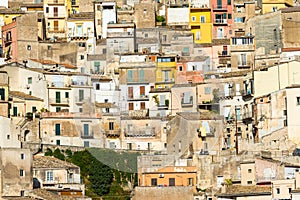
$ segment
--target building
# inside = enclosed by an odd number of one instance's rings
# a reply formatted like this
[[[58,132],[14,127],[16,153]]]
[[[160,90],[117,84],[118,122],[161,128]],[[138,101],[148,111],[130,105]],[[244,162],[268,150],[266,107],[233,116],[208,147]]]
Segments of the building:
[[[155,74],[156,81],[155,82],[155,88],[171,88],[175,83],[175,81],[177,77],[176,68],[176,64],[177,60],[176,56],[158,56],[156,61],[157,63]]]
[[[85,195],[85,188],[84,184],[81,184],[80,175],[80,168],[74,164],[63,161],[53,157],[48,157],[39,155],[35,155],[33,159],[32,167],[33,173],[33,188],[40,188],[45,189],[64,196],[74,196],[81,197]]]

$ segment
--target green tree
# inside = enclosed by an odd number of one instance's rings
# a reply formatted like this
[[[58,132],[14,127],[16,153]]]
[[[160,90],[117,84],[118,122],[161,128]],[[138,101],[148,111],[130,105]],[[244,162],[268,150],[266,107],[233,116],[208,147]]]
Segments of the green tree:
[[[65,158],[64,154],[61,153],[60,149],[56,148],[54,152],[53,151],[53,155],[56,159],[57,158],[61,160],[65,160]]]

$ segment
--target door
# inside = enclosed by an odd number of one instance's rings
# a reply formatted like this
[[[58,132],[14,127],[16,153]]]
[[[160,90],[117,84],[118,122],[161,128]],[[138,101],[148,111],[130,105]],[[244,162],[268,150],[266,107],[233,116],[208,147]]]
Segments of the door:
[[[89,125],[88,124],[84,124],[84,136],[88,136],[89,134]]]
[[[79,90],[79,100],[80,102],[84,100],[84,90]]]
[[[145,106],[145,102],[141,102],[140,104],[140,108],[141,110],[145,110],[146,109]]]
[[[58,7],[54,7],[53,10],[54,8],[54,17],[58,17]]]
[[[129,110],[134,110],[134,106],[133,103],[129,103]]]
[[[169,178],[169,186],[175,186],[175,178]]]
[[[18,110],[17,112],[17,107],[13,107],[13,116],[17,116]]]
[[[60,124],[55,124],[55,135],[58,135],[56,136],[60,135],[61,129]]]
[[[1,100],[3,100],[4,102],[5,98],[5,89],[1,88],[3,89],[0,89],[0,92]]]
[[[145,96],[145,86],[140,86],[140,96],[143,97]]]
[[[133,99],[133,87],[128,87],[128,99]]]
[[[53,24],[54,22],[54,31],[58,31],[59,29],[59,25],[58,21],[54,21]]]
[[[61,103],[61,99],[60,92],[56,92],[56,103]]]
[[[82,26],[80,25],[78,26],[77,27],[78,36],[82,36],[83,35],[82,32]]]

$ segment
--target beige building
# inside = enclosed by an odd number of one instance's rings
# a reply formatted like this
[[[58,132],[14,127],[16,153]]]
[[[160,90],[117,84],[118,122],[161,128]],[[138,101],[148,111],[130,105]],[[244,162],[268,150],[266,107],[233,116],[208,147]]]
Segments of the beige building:
[[[196,112],[197,110],[197,104],[196,85],[192,84],[175,84],[171,89],[171,106],[172,114],[174,115],[178,112]]]
[[[77,146],[84,147],[103,147],[104,140],[103,138],[103,134],[101,131],[101,118],[100,113],[80,113],[58,112],[46,112],[42,113],[41,112],[40,128],[42,144],[59,145]]]
[[[1,165],[0,174],[0,197],[4,198],[7,197],[16,197],[27,196],[30,191],[31,191],[33,187],[32,180],[32,157],[31,153],[29,149],[9,148],[2,148],[0,151],[0,167]]]
[[[40,155],[36,155],[33,159],[32,170],[33,168],[33,188],[40,188],[57,193],[64,195],[81,197],[85,195],[85,188],[84,184],[81,184],[80,175],[80,168],[74,164],[63,161],[53,157],[48,157]]]
[[[223,132],[223,121],[220,115],[208,112],[199,113],[197,112],[183,112],[177,114],[167,125],[167,150],[168,154],[172,155],[176,155],[178,157],[191,157],[195,154],[207,155],[210,154],[214,155],[218,154],[221,150],[223,146],[224,141]]]

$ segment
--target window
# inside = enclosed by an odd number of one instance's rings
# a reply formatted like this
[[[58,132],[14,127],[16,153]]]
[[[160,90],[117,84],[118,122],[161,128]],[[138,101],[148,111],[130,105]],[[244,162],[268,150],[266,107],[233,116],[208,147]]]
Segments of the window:
[[[60,124],[55,124],[55,135],[57,136],[61,135],[61,128]]]
[[[276,194],[280,194],[280,188],[276,188]]]
[[[129,99],[133,99],[133,87],[128,87],[128,97]]]
[[[83,128],[84,130],[84,136],[89,136],[89,124],[84,124]]]
[[[291,193],[292,189],[293,188],[288,188],[289,193]]]
[[[53,177],[53,171],[46,171],[46,181],[49,182],[53,182],[54,178]]]
[[[47,47],[48,50],[51,50],[52,48],[49,44]]]
[[[49,7],[46,7],[46,13],[49,13]]]
[[[69,98],[69,92],[65,92],[65,98]]]
[[[27,45],[27,50],[31,50],[31,45]]]
[[[7,140],[10,140],[10,135],[7,135]]]
[[[114,130],[114,122],[109,122],[109,130]]]
[[[151,178],[151,186],[157,186],[157,178]]]
[[[252,181],[247,181],[248,186],[249,185],[252,184]]]
[[[84,147],[89,147],[89,141],[84,141]]]
[[[196,34],[196,40],[200,40],[201,35],[200,37],[200,31],[197,31]]]
[[[192,22],[195,22],[196,21],[196,17],[194,16],[192,16]]]
[[[140,96],[143,97],[145,96],[145,86],[140,86]]]
[[[133,80],[133,75],[132,70],[128,70],[127,75],[127,82],[132,82],[133,81],[132,78]]]
[[[140,70],[139,71],[139,78],[140,82],[144,82],[144,70],[142,69]]]
[[[252,169],[248,169],[248,173],[252,173]]]
[[[72,0],[72,2],[71,0],[72,6],[76,5],[76,0]]]
[[[61,111],[61,107],[56,107],[56,112],[60,112]]]
[[[167,38],[167,35],[163,35],[163,42],[166,42]]]
[[[13,108],[13,116],[17,116],[18,112],[18,109],[15,105]]]
[[[83,60],[84,60],[84,55],[80,55],[80,59]]]
[[[179,68],[179,71],[183,71],[183,66],[179,66],[178,70]]]
[[[98,82],[96,85],[96,90],[100,90],[100,84]]]
[[[145,102],[141,102],[140,104],[140,108],[141,110],[145,110],[146,109]]]
[[[132,143],[127,143],[127,148],[128,150],[132,150]]]
[[[20,191],[20,196],[25,196],[25,191],[23,190]]]
[[[60,140],[56,140],[56,145],[60,145],[60,143],[61,145]]]
[[[175,186],[175,178],[169,178],[169,186]]]
[[[134,104],[133,103],[129,103],[129,110],[134,110]]]
[[[82,113],[83,109],[81,108],[79,108],[79,112]]]
[[[19,172],[21,177],[24,177],[25,175],[25,171],[22,169],[21,168]]]
[[[60,92],[58,90],[56,93],[56,103],[61,103],[61,99]]]
[[[206,20],[205,16],[200,16],[200,21],[201,23],[205,23],[206,21]]]
[[[188,184],[189,186],[193,186],[193,178],[188,178]]]
[[[99,61],[95,61],[94,64],[94,69],[95,73],[99,73],[100,71],[100,62]]]
[[[211,87],[205,87],[204,89],[204,93],[207,94],[211,94]]]
[[[231,5],[231,0],[228,0],[227,3],[229,5]]]
[[[32,84],[32,77],[28,77],[28,84]]]
[[[144,37],[147,38],[148,38],[148,33],[145,33]]]
[[[37,110],[35,106],[32,106],[32,113],[35,113]]]
[[[98,19],[97,21],[97,25],[101,25],[101,19]]]
[[[25,154],[23,153],[21,153],[21,160],[24,160],[25,158]]]
[[[228,19],[232,19],[232,14],[228,14]]]
[[[79,101],[83,101],[84,99],[84,90],[79,90]]]
[[[58,7],[54,7],[53,10],[55,18],[56,17],[58,17]]]
[[[240,60],[239,65],[245,66],[247,64],[246,61],[246,54],[240,54]]]
[[[300,97],[297,97],[297,105],[300,105]]]

